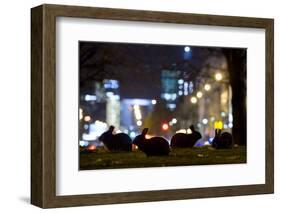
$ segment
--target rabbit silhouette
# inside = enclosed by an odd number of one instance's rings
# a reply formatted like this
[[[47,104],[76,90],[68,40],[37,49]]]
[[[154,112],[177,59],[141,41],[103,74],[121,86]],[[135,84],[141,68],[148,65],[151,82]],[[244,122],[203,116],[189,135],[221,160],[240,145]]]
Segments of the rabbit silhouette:
[[[114,126],[110,126],[108,130],[102,134],[99,138],[99,141],[102,141],[103,143],[109,151],[132,151],[132,140],[127,134],[123,133],[113,134],[114,128],[115,128]]]
[[[201,134],[197,131],[195,129],[193,125],[192,125],[189,127],[192,132],[191,134],[181,133],[176,133],[171,139],[171,147],[174,148],[192,148],[199,139],[202,138]]]
[[[137,145],[139,149],[140,150],[144,152],[148,157],[151,156],[165,156],[169,155],[170,149],[168,141],[162,137],[153,137],[149,139],[146,139],[145,137],[148,131],[148,128],[144,128],[141,134],[141,135],[136,136],[134,140],[133,139],[133,144]]]
[[[223,132],[223,134],[221,129],[215,129],[215,136],[212,142],[212,146],[217,149],[229,149],[233,147],[233,142],[232,135],[228,132]]]

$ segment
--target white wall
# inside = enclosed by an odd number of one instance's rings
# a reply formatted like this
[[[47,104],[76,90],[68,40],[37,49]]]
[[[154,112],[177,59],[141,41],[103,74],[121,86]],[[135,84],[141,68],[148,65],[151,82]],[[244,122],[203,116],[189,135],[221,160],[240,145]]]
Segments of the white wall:
[[[2,1],[0,8],[1,23],[0,44],[0,88],[1,99],[0,110],[0,131],[1,135],[0,140],[1,145],[0,152],[1,161],[0,162],[0,206],[1,212],[9,212],[14,210],[18,210],[22,212],[36,212],[43,211],[38,208],[29,205],[30,171],[30,8],[45,2],[37,0],[31,0],[21,1],[11,0],[9,1]],[[275,98],[276,109],[280,109],[281,97],[277,95],[281,88],[280,61],[278,60],[281,56],[280,48],[281,26],[281,17],[279,1],[273,0],[254,1],[238,0],[234,1],[224,0],[173,0],[169,1],[159,0],[143,0],[139,1],[125,0],[105,0],[89,1],[62,0],[58,1],[48,1],[48,3],[124,8],[169,11],[180,12],[203,13],[227,15],[232,15],[275,18],[275,89],[276,93]],[[280,147],[279,143],[280,133],[280,119],[281,117],[280,110],[275,110],[275,151],[275,181],[275,195],[269,195],[247,196],[238,197],[203,199],[147,203],[114,205],[108,206],[86,207],[68,208],[68,212],[76,212],[81,211],[90,212],[94,211],[99,212],[111,212],[154,211],[161,211],[166,212],[179,211],[205,212],[209,211],[224,212],[248,212],[259,211],[276,212],[276,209],[281,206],[279,199],[281,198],[280,173]],[[61,209],[53,209],[49,212],[63,212],[67,210],[63,208]]]

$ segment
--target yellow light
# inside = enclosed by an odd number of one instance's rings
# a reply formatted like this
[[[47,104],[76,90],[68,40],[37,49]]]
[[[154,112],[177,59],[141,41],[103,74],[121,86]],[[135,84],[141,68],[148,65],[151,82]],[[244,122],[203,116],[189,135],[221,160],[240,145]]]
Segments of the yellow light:
[[[221,121],[216,121],[214,124],[214,128],[217,129],[222,129],[223,127],[223,122]]]
[[[198,97],[196,98],[200,98],[204,95],[203,94],[200,90],[199,92],[197,92],[196,96]]]
[[[89,122],[91,119],[91,117],[89,116],[85,116],[84,119],[85,122]]]
[[[191,103],[195,104],[196,102],[197,104],[197,98],[195,97],[191,97],[190,101],[191,99]]]
[[[215,80],[217,81],[221,81],[223,77],[221,73],[220,74],[219,72],[215,74]]]
[[[134,110],[138,110],[140,108],[139,105],[135,105],[133,106]]]
[[[136,119],[138,120],[142,119],[141,111],[140,110],[140,106],[139,105],[135,105],[133,106]]]
[[[207,91],[209,91],[211,88],[210,84],[205,84],[204,89]]]

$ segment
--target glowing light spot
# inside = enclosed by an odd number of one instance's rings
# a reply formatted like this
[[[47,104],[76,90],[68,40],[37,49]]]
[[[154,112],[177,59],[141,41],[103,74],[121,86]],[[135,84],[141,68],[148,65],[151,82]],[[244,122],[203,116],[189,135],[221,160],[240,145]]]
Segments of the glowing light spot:
[[[88,148],[89,151],[92,151],[96,149],[96,146],[94,145],[90,145]]]
[[[181,129],[177,131],[175,132],[177,133],[186,133],[186,130],[185,129]]]
[[[184,80],[183,79],[179,79],[178,82],[178,84],[183,84],[184,82]]]
[[[200,90],[199,92],[197,92],[196,96],[198,97],[196,98],[200,98],[204,95],[203,94]]]
[[[145,136],[146,139],[150,139],[155,136],[147,134]]]
[[[197,98],[195,97],[191,97],[190,101],[191,99],[191,103],[196,104],[197,102]]]
[[[166,131],[167,129],[168,131],[169,125],[167,123],[163,123],[165,124],[162,124],[162,129]]]
[[[154,98],[151,102],[154,106],[157,102]]]
[[[234,127],[233,126],[233,123],[229,123],[228,126],[230,128]]]
[[[177,119],[175,118],[174,118],[170,121],[174,124],[178,123],[177,122]]]
[[[217,129],[222,129],[223,127],[223,122],[221,121],[216,121],[214,124],[214,128]]]
[[[204,118],[202,121],[202,123],[206,125],[208,123],[208,119]]]
[[[217,81],[221,81],[223,77],[221,73],[220,74],[219,72],[215,74],[215,80]]]
[[[89,122],[91,119],[91,117],[89,116],[85,116],[84,119],[85,122]]]
[[[192,131],[189,127],[186,132],[188,134],[192,134]]]
[[[205,141],[204,144],[205,146],[209,146],[210,144],[210,142],[209,141]]]
[[[204,87],[205,90],[208,91],[211,89],[211,85],[209,84],[205,84]]]
[[[233,116],[230,112],[229,115],[228,119],[230,121],[228,122],[233,122]]]
[[[80,107],[79,112],[79,119],[81,120],[83,117],[83,111]]]
[[[122,131],[118,129],[118,130],[115,131],[116,134],[121,133],[122,133]]]
[[[142,121],[140,120],[138,120],[137,123],[138,126],[141,126],[142,125]]]
[[[226,113],[225,112],[221,112],[221,116],[224,117],[226,116]]]
[[[85,95],[85,101],[96,101],[97,99],[98,98],[94,95],[87,95],[89,94]]]
[[[133,131],[131,132],[130,133],[130,137],[134,138],[136,135],[137,134]]]
[[[141,111],[140,110],[140,106],[138,105],[134,105],[133,107],[136,119],[138,120],[142,119]]]
[[[187,45],[184,49],[185,52],[190,52],[191,48],[188,46]]]
[[[83,147],[86,146],[86,141],[82,141],[84,140],[80,141],[79,140],[79,145]]]

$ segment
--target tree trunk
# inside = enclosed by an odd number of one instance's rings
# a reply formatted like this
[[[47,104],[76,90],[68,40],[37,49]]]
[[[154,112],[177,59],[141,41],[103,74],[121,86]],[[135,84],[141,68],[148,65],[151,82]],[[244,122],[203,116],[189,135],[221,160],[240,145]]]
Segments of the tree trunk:
[[[225,49],[224,52],[227,60],[230,80],[230,84],[232,88],[232,101],[233,123],[232,133],[233,135],[234,143],[240,145],[247,145],[247,118],[246,107],[247,109],[246,100],[246,50],[244,51],[232,49]]]

